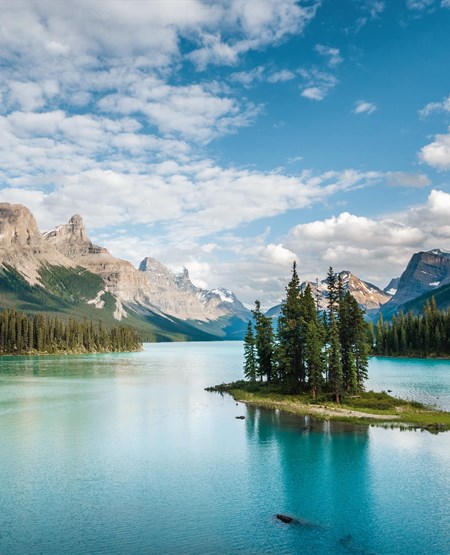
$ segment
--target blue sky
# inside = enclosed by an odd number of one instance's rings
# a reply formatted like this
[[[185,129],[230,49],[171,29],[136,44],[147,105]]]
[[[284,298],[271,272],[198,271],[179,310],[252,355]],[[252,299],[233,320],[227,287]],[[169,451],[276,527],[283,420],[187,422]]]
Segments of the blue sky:
[[[187,266],[195,283],[208,287],[227,286],[248,304],[258,297],[267,307],[281,299],[293,260],[297,260],[302,278],[323,277],[330,264],[337,270],[347,269],[381,287],[400,273],[414,252],[437,247],[450,251],[450,60],[450,0],[270,0],[76,1],[57,2],[37,1],[2,1],[0,40],[0,173],[1,201],[24,203],[36,215],[41,231],[67,221],[74,213],[81,213],[92,238],[118,256],[137,264],[146,256],[153,256],[174,269]]]

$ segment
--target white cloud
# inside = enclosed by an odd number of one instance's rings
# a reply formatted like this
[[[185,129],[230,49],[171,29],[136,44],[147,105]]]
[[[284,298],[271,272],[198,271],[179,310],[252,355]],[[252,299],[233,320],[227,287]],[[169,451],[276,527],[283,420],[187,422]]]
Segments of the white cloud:
[[[249,71],[234,72],[236,73],[231,74],[230,79],[231,81],[238,82],[242,84],[248,88],[253,82],[263,80],[265,68],[263,66],[259,66]]]
[[[450,170],[450,132],[446,134],[439,134],[435,136],[435,140],[421,149],[419,156],[424,162],[433,167],[440,170]]]
[[[431,102],[427,104],[424,108],[419,111],[419,115],[422,117],[426,117],[435,112],[450,112],[450,95],[446,98],[445,98],[440,102]]]
[[[378,19],[385,9],[385,2],[380,0],[365,0],[360,3],[360,9],[365,15],[361,16],[357,19],[354,32],[357,33],[370,21]]]
[[[301,96],[312,100],[320,101],[324,99],[326,95],[326,91],[322,88],[318,87],[309,87],[307,88],[306,88],[302,91]]]
[[[407,187],[420,188],[425,187],[431,185],[431,181],[427,175],[421,174],[413,174],[405,172],[387,172],[386,176],[387,178],[387,184],[391,186],[400,186]]]
[[[287,36],[301,33],[307,24],[314,18],[319,2],[309,6],[301,6],[294,0],[285,0],[281,3],[277,0],[260,0],[256,3],[252,0],[227,0],[221,4],[220,18],[225,28],[235,28],[235,36],[230,40],[224,41],[220,33],[203,33],[200,37],[201,46],[187,56],[200,70],[204,70],[209,64],[217,64],[232,65],[236,64],[241,55],[251,50],[259,49],[269,44],[277,44]]]
[[[341,57],[340,50],[337,48],[326,46],[318,43],[315,47],[316,52],[322,56],[328,58],[327,64],[331,67],[333,67],[343,62],[343,58]]]
[[[203,85],[171,86],[154,77],[148,77],[132,83],[127,94],[114,93],[103,97],[98,103],[99,109],[106,113],[116,113],[126,115],[142,116],[158,128],[160,133],[170,137],[178,135],[187,139],[205,143],[220,135],[234,132],[237,128],[249,125],[259,112],[260,108],[244,100],[240,102],[236,99],[216,92],[215,84]]]
[[[362,114],[364,113],[369,115],[373,113],[377,108],[375,104],[373,103],[362,100],[360,100],[355,103],[355,108],[353,109],[353,113],[356,114]]]
[[[450,251],[450,194],[440,191],[432,190],[425,205],[413,207],[384,218],[376,219],[354,215],[347,212],[326,219],[298,225],[292,228],[282,245],[297,254],[302,262],[300,270],[302,276],[312,279],[318,275],[323,276],[330,264],[337,271],[348,269],[361,278],[382,286],[388,282],[390,278],[399,275],[414,252],[435,248]]]
[[[433,6],[435,0],[407,0],[406,5],[407,3],[407,7],[411,10],[415,10],[419,11],[424,10]]]
[[[306,81],[306,85],[301,92],[301,96],[313,100],[319,101],[323,100],[336,85],[337,85],[338,81],[332,74],[315,69],[317,68],[307,69],[302,68],[298,71],[302,78]]]
[[[271,83],[284,82],[291,80],[295,78],[295,74],[292,71],[284,69],[284,70],[277,71],[268,76],[267,81]]]

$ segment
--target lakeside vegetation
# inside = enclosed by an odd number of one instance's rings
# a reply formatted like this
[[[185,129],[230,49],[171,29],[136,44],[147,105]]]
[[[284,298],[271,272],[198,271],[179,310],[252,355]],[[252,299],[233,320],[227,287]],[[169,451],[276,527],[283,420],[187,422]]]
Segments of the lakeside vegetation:
[[[372,352],[376,355],[382,356],[415,357],[450,357],[450,311],[438,310],[434,297],[425,303],[422,310],[422,314],[416,315],[410,312],[406,315],[402,313],[393,317],[391,322],[386,322],[380,317],[376,327]]]
[[[105,352],[117,352],[136,351],[142,348],[141,339],[133,328],[126,326],[105,327],[101,322],[95,324],[91,321],[85,320],[81,322],[71,318],[65,320],[40,313],[31,316],[13,309],[5,309],[0,312],[0,355],[12,354],[17,355],[34,354],[82,353]]]
[[[433,302],[426,304],[422,317],[400,316],[389,325],[380,319],[375,335],[372,325],[364,320],[364,313],[349,291],[344,292],[342,282],[330,266],[327,276],[327,309],[321,312],[308,284],[303,292],[294,262],[291,281],[286,288],[286,299],[283,304],[275,333],[273,329],[272,320],[263,314],[258,300],[253,312],[254,322],[249,322],[244,342],[244,380],[212,387],[207,390],[229,393],[238,401],[314,417],[339,420],[362,424],[372,423],[402,427],[420,427],[433,432],[450,430],[450,413],[433,409],[416,402],[399,399],[382,392],[364,391],[364,383],[368,376],[368,358],[370,353],[389,355],[396,353],[405,355],[426,352],[441,352],[445,347],[446,336],[443,329],[450,329],[450,317],[438,310]]]
[[[435,410],[418,402],[403,400],[392,396],[385,392],[362,392],[358,395],[341,398],[341,402],[336,404],[331,395],[322,395],[313,399],[309,393],[305,393],[294,395],[283,393],[278,387],[265,383],[252,383],[248,381],[241,380],[228,384],[222,384],[206,389],[210,391],[230,394],[237,401],[255,405],[262,408],[276,409],[304,416],[308,415],[320,419],[342,421],[362,425],[378,425],[409,429],[423,429],[434,433],[450,430],[450,412]]]

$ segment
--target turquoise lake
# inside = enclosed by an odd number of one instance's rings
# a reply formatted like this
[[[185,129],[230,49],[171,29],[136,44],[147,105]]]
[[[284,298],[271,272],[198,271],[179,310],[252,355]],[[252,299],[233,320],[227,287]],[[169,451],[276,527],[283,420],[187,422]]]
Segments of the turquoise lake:
[[[204,387],[242,377],[242,343],[211,343],[146,344],[143,352],[131,354],[0,358],[0,551],[1,555],[54,554],[252,554],[448,555],[450,551],[450,432],[438,434],[333,424],[237,405],[232,398],[204,391]],[[375,358],[370,361],[368,389],[390,389],[394,395],[417,399],[450,410],[450,362]],[[288,525],[276,520],[275,513],[292,515],[301,521]]]

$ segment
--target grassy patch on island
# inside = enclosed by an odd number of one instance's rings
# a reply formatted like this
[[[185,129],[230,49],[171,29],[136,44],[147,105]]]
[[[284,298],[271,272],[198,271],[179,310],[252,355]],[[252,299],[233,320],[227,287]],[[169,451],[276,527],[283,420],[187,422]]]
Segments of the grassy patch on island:
[[[314,400],[309,393],[294,395],[284,394],[279,386],[262,382],[250,382],[242,380],[228,384],[222,384],[206,389],[221,393],[229,393],[235,400],[270,409],[277,409],[300,415],[309,415],[317,418],[344,421],[360,424],[390,425],[396,427],[407,427],[425,429],[431,432],[446,431],[450,429],[450,412],[441,411],[426,406],[418,402],[405,400],[394,397],[385,392],[363,392],[359,395],[343,397],[341,404],[334,403],[331,394],[318,395]]]

